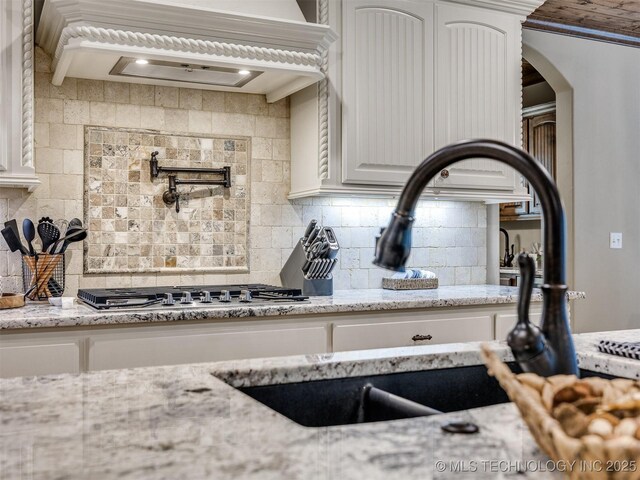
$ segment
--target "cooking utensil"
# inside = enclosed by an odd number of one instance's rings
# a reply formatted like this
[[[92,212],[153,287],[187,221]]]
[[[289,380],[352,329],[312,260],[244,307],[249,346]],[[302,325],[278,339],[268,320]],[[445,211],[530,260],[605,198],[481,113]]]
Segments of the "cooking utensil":
[[[39,225],[41,223],[47,222],[48,223],[54,223],[52,218],[48,217],[43,217],[38,221]]]
[[[67,220],[63,219],[57,219],[53,224],[58,228],[60,232],[64,232],[68,229],[69,223]]]
[[[311,233],[315,228],[317,224],[317,220],[313,219],[309,222],[309,223],[302,238],[303,242],[306,241]]]
[[[77,218],[74,218],[70,220],[68,225],[69,227],[76,226],[82,227],[82,222],[81,220]]]
[[[19,251],[24,255],[26,255],[30,252],[26,249],[18,237],[16,237],[14,230],[9,226],[1,230],[1,232],[7,244],[12,252]]]
[[[53,243],[54,244],[60,237],[60,230],[56,226],[51,223],[47,222],[43,222],[38,224],[37,230],[41,240],[42,244],[42,251],[47,252]]]
[[[64,253],[69,243],[84,240],[87,236],[87,231],[85,228],[71,227],[67,231],[64,237],[62,237],[55,241],[49,250],[49,253]],[[61,244],[62,246],[59,251],[56,251]]]
[[[22,244],[20,234],[18,228],[16,219],[12,219],[4,223],[4,227],[9,227],[13,230],[16,237]]]
[[[33,256],[36,255],[36,252],[32,242],[35,238],[36,231],[35,227],[33,223],[30,219],[23,219],[23,233],[26,240],[28,244],[29,250],[29,254]]]

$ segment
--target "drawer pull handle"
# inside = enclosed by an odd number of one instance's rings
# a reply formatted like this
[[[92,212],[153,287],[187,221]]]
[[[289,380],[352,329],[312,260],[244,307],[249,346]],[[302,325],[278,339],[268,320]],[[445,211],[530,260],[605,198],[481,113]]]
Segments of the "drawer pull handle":
[[[430,335],[421,335],[417,334],[412,337],[412,340],[415,341],[431,340],[433,337]]]
[[[440,173],[440,176],[444,179],[448,178],[449,176],[449,171],[447,169],[443,169]]]

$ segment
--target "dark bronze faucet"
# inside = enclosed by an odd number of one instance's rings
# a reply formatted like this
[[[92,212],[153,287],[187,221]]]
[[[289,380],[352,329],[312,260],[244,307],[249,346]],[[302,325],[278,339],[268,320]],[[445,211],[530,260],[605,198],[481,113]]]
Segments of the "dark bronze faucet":
[[[509,253],[509,235],[507,230],[503,228],[499,228],[500,232],[504,234],[505,238],[505,251],[503,261],[503,266],[508,268],[512,267],[512,263],[514,258],[514,252],[513,254],[514,245],[511,246],[511,253]]]
[[[522,288],[519,299],[519,319],[517,325],[509,334],[508,341],[515,358],[524,371],[537,373],[544,376],[559,374],[578,374],[577,362],[568,319],[565,277],[565,218],[560,196],[555,183],[545,168],[526,152],[502,142],[491,140],[472,140],[452,144],[437,151],[422,162],[413,173],[405,185],[389,224],[377,239],[374,264],[387,269],[403,271],[411,248],[411,232],[416,205],[424,188],[431,179],[455,162],[473,158],[488,158],[507,164],[521,173],[539,195],[544,221],[544,269],[542,290],[543,298],[543,308],[541,328],[531,324],[528,319],[528,305],[533,285],[532,281]],[[523,276],[530,276],[530,264],[527,260],[518,258]]]

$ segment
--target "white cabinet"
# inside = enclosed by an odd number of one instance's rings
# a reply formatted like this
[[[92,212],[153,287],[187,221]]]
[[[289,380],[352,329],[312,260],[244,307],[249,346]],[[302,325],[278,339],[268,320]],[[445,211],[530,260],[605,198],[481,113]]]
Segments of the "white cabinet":
[[[34,8],[31,1],[15,0],[3,0],[0,4],[0,180],[0,187],[9,187],[26,188],[32,192],[40,183],[35,172],[33,153],[33,15]]]
[[[438,3],[435,10],[437,43],[435,100],[436,106],[436,149],[460,140],[475,138],[498,139],[514,145],[520,145],[520,64],[521,60],[520,39],[520,24],[518,18],[512,15],[471,7]],[[473,159],[456,163],[447,169],[447,174],[436,177],[433,186],[437,188],[470,188],[513,191],[515,187],[516,171],[501,163],[486,159]]]
[[[354,350],[440,344],[456,342],[503,340],[516,323],[516,304],[319,314],[255,319],[216,319],[194,322],[178,322],[121,326],[117,325],[41,329],[28,329],[20,331],[0,331],[0,378],[18,376],[81,372],[85,371],[205,362],[264,357],[323,353]],[[541,304],[534,302],[530,312],[531,321],[540,323]]]
[[[459,314],[454,316],[446,315],[434,316],[430,319],[409,321],[396,321],[373,323],[363,323],[347,325],[335,325],[333,332],[333,351],[340,351],[436,344],[474,341],[493,340],[493,317],[489,314],[471,314],[467,315]]]
[[[98,370],[192,363],[300,354],[323,353],[327,351],[327,333],[324,325],[311,327],[267,328],[240,329],[235,331],[224,331],[207,333],[205,329],[187,333],[176,327],[174,335],[170,335],[171,329],[166,327],[154,335],[142,331],[133,334],[125,332],[103,336],[95,336],[90,339],[88,370]]]
[[[433,148],[433,105],[431,68],[433,51],[433,4],[419,0],[351,0],[343,3],[343,76],[343,174],[343,182],[385,185],[403,185],[410,174]]]
[[[290,198],[321,195],[360,194],[395,195],[418,164],[438,148],[462,139],[477,138],[497,139],[520,146],[521,79],[521,22],[542,0],[516,4],[507,0],[462,2],[426,0],[354,0],[330,2],[319,0],[327,21],[333,29],[341,33],[342,40],[331,47],[326,62],[327,81],[316,88],[295,94],[291,100],[292,172]],[[492,201],[512,201],[529,198],[512,169],[495,161],[483,159],[471,159],[452,166],[425,189],[425,195],[444,198]]]
[[[514,327],[518,319],[517,313],[500,313],[496,315],[495,324],[495,339],[502,341],[506,340],[508,334]],[[542,314],[541,310],[532,309],[529,313],[529,318],[531,322],[538,326],[539,326],[542,318]]]
[[[78,342],[58,343],[40,343],[30,344],[22,342],[15,345],[8,346],[0,345],[0,378],[67,373],[80,373],[80,348]]]

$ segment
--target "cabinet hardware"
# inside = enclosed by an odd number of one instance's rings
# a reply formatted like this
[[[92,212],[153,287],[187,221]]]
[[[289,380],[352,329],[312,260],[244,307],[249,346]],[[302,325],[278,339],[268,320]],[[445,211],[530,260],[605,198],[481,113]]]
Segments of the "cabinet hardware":
[[[440,173],[440,176],[444,179],[448,178],[449,176],[449,171],[447,169],[443,169]]]
[[[430,334],[424,335],[417,334],[412,337],[413,342],[414,341],[421,341],[426,340],[430,340],[433,338]]]

